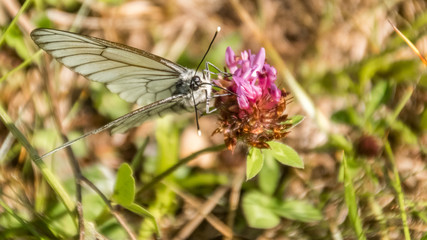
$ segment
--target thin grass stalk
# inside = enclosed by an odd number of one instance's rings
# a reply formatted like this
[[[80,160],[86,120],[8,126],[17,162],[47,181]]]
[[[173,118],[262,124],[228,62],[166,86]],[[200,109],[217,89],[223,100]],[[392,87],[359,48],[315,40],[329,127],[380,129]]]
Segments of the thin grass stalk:
[[[26,0],[25,2],[20,9],[7,28],[3,34],[0,38],[0,47],[1,47],[5,40],[7,35],[12,28],[16,23],[20,16],[30,5],[31,2],[32,4],[32,0]]]
[[[390,145],[387,139],[385,139],[384,142],[384,146],[386,155],[390,162],[392,167],[394,177],[392,180],[392,185],[396,192],[400,211],[401,221],[402,219],[403,230],[405,238],[405,240],[409,240],[411,239],[407,220],[406,207],[404,199],[404,195],[402,190],[400,178],[399,173],[397,167],[395,163],[395,159]]]
[[[65,190],[58,179],[55,176],[45,164],[31,144],[28,141],[22,133],[15,125],[10,118],[1,104],[0,106],[0,117],[2,122],[21,144],[25,148],[33,162],[34,162],[41,172],[42,175],[58,196],[65,206],[69,213],[71,213],[74,211],[75,205],[71,198]]]

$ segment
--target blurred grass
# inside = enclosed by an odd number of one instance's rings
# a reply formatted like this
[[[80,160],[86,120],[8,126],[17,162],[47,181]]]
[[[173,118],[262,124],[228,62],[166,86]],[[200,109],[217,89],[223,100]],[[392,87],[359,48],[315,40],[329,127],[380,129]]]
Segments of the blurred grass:
[[[209,61],[222,69],[225,47],[232,46],[234,50],[268,48],[267,60],[278,69],[280,82],[290,78],[294,86],[284,85],[294,97],[288,111],[309,116],[283,141],[296,150],[304,160],[305,169],[299,170],[273,164],[267,153],[260,175],[243,184],[240,194],[233,193],[219,201],[212,214],[233,227],[234,235],[255,239],[289,238],[294,239],[420,239],[427,236],[426,190],[427,86],[425,67],[389,25],[388,18],[424,53],[426,48],[427,13],[425,0],[383,2],[371,0],[338,2],[322,1],[307,2],[294,0],[280,1],[185,1],[150,2],[146,1],[25,1],[3,0],[0,4],[0,103],[4,106],[0,128],[0,144],[6,148],[7,161],[0,161],[0,235],[12,238],[72,238],[77,236],[76,228],[68,225],[77,220],[72,212],[75,193],[72,174],[62,151],[47,161],[41,172],[31,165],[23,145],[35,160],[37,151],[47,151],[46,147],[58,145],[58,133],[52,134],[52,118],[56,118],[69,138],[100,126],[133,108],[98,84],[91,84],[67,70],[38,50],[29,37],[28,26],[49,26],[62,29],[76,28],[81,33],[127,44],[173,58],[184,66],[195,67],[202,56],[217,25],[223,29],[208,56]],[[221,143],[221,137],[209,137],[216,120],[203,117],[201,121],[204,136],[185,145],[184,132],[195,125],[192,114],[146,122],[126,135],[99,134],[83,141],[73,148],[85,175],[109,197],[112,193],[116,171],[122,162],[131,162],[137,189],[146,189],[143,194],[136,194],[135,202],[147,208],[157,218],[163,239],[171,238],[201,211],[177,196],[168,183],[203,202],[218,187],[233,184],[231,180],[245,164],[245,152],[220,152],[206,159],[203,154],[190,155],[193,162],[168,175],[164,184],[145,185],[179,160],[187,158],[179,153],[191,147],[192,153]],[[83,210],[88,226],[93,225],[98,234],[114,239],[128,237],[95,192],[84,189],[83,194]],[[120,212],[141,239],[149,238],[154,232],[151,223],[119,207]],[[205,221],[192,234],[193,239],[211,238],[221,232]],[[253,228],[258,219],[248,219],[248,213],[259,217],[257,210],[264,205],[263,199],[271,203],[264,223],[269,229]],[[12,130],[18,141],[4,145],[6,137]],[[18,130],[14,126],[11,119],[22,119]],[[306,206],[307,212],[296,211],[292,206]],[[242,199],[252,200],[244,207]],[[152,136],[143,144],[147,136]]]

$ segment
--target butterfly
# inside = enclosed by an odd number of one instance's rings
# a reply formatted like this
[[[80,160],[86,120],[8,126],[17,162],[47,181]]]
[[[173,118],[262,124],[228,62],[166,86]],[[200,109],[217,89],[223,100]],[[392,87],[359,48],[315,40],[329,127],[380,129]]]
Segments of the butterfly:
[[[140,124],[153,116],[161,116],[169,112],[196,111],[196,119],[198,110],[205,106],[208,113],[212,90],[212,85],[207,62],[206,69],[202,72],[187,68],[161,57],[142,50],[102,39],[54,29],[41,28],[31,31],[31,37],[36,44],[65,66],[90,80],[103,83],[110,91],[119,95],[122,99],[143,106],[99,128],[86,133],[79,137],[64,144],[41,156],[43,158],[68,146],[81,139],[108,129],[113,133],[122,133]],[[219,26],[214,39],[219,31]],[[208,49],[212,46],[213,39]]]

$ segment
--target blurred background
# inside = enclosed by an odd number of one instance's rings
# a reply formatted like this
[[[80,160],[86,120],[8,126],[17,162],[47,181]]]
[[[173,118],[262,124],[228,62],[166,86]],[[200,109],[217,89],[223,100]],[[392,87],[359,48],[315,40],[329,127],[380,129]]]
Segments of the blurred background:
[[[0,106],[40,155],[63,143],[60,132],[73,139],[137,108],[107,90],[102,84],[90,82],[64,67],[38,48],[32,41],[29,34],[34,28],[45,27],[72,31],[121,43],[153,53],[190,68],[195,68],[201,60],[218,26],[222,28],[206,60],[222,69],[225,65],[225,48],[230,45],[237,53],[248,48],[255,54],[262,47],[266,48],[268,63],[276,67],[278,74],[278,85],[289,91],[292,100],[287,109],[289,115],[304,115],[305,119],[282,141],[296,150],[305,163],[305,169],[294,169],[266,159],[260,176],[245,182],[246,148],[241,146],[234,152],[214,149],[191,157],[191,161],[142,194],[141,188],[170,166],[198,151],[223,144],[223,136],[211,134],[217,127],[215,114],[200,118],[202,137],[197,136],[194,114],[173,115],[148,121],[125,134],[111,135],[106,131],[73,144],[72,149],[84,175],[108,197],[112,194],[118,167],[126,161],[133,169],[138,193],[134,201],[148,210],[156,217],[163,239],[222,239],[423,239],[427,237],[426,186],[427,100],[425,66],[415,53],[393,29],[392,23],[424,54],[426,50],[427,3],[423,0],[387,1],[365,0],[338,1],[290,0],[275,1],[169,0],[162,1],[88,0],[1,0],[0,8]],[[3,116],[0,125],[0,235],[6,239],[71,238],[78,236],[74,215],[68,212],[21,144],[6,126]],[[133,238],[111,214],[99,194],[84,186],[82,202],[86,228],[96,233],[98,238],[120,239]],[[73,172],[65,150],[43,160],[73,200],[76,193]],[[138,239],[149,239],[155,233],[147,220],[119,207],[118,211]],[[201,209],[210,213],[210,219],[193,224]],[[276,202],[283,208],[281,212],[273,211]],[[346,180],[352,183],[350,192]]]

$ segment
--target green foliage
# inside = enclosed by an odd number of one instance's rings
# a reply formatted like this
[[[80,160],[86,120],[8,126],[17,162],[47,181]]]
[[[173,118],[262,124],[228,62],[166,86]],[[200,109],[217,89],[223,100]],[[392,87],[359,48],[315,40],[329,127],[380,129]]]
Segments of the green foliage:
[[[49,18],[47,16],[45,12],[41,12],[37,14],[36,14],[35,18],[34,16],[35,25],[40,28],[53,28],[53,24]],[[37,1],[36,2],[37,4]]]
[[[264,162],[264,155],[262,154],[260,149],[256,148],[250,148],[249,153],[247,157],[246,166],[246,180],[248,180],[252,178],[258,174],[262,167]]]
[[[228,177],[224,174],[213,173],[207,172],[201,172],[199,173],[194,173],[186,175],[184,178],[180,179],[179,178],[179,182],[180,186],[186,189],[192,189],[195,191],[199,191],[205,189],[210,189],[207,187],[213,187],[219,185],[224,185],[228,183]]]
[[[179,136],[180,124],[173,121],[173,117],[169,116],[165,116],[156,120],[157,125],[155,133],[158,147],[156,161],[155,160],[154,172],[156,175],[161,173],[166,170],[177,162],[178,158]],[[148,211],[151,212],[156,219],[160,219],[170,214],[174,213],[176,206],[176,196],[174,192],[165,186],[160,184],[155,187],[154,193],[156,197],[149,204]],[[139,230],[139,238],[146,239],[152,236],[154,230],[152,221],[143,221]],[[164,179],[170,181],[174,181],[174,175],[169,175]]]
[[[279,184],[280,174],[279,163],[289,166],[303,168],[303,162],[292,148],[284,144],[276,142],[268,142],[272,149],[266,149],[260,150],[256,148],[251,148],[247,160],[247,180],[255,176],[259,171],[258,184],[261,191],[251,190],[244,194],[242,207],[247,221],[250,227],[265,229],[272,228],[278,225],[281,217],[297,221],[308,222],[319,221],[322,217],[320,211],[305,201],[293,200],[281,200],[283,199],[273,196]]]
[[[298,168],[304,168],[304,163],[300,157],[299,156],[297,152],[287,145],[277,142],[272,141],[267,143],[271,146],[271,150],[265,150],[270,152],[276,160],[285,165]]]
[[[292,200],[288,201],[284,201],[262,193],[257,191],[250,191],[244,195],[242,205],[244,213],[249,225],[254,228],[260,228],[265,229],[272,228],[278,225],[281,217],[297,221],[306,222],[314,222],[322,219],[322,214],[310,204],[303,201]]]
[[[399,140],[401,140],[406,143],[411,144],[416,144],[418,140],[418,138],[417,136],[407,125],[400,121],[394,121],[390,127],[392,130],[396,131],[398,136],[399,136]]]
[[[355,190],[352,182],[352,178],[350,176],[347,169],[347,161],[345,155],[344,155],[343,159],[344,181],[345,197],[345,201],[349,211],[349,215],[350,221],[352,224],[355,232],[358,239],[366,239],[366,236],[364,234],[360,217],[358,214],[358,209]]]
[[[295,115],[291,116],[284,122],[281,124],[290,124],[293,126],[290,128],[293,128],[300,124],[304,119],[305,117],[301,115]]]
[[[320,221],[323,217],[320,211],[311,204],[304,201],[292,200],[284,201],[282,203],[278,204],[274,211],[279,216],[292,220],[303,222],[313,222]]]
[[[134,200],[135,190],[135,180],[132,175],[132,170],[130,166],[126,163],[123,163],[120,167],[117,173],[117,178],[112,197],[111,197],[113,201],[124,206],[127,206],[132,204]]]
[[[153,215],[148,211],[134,202],[135,196],[135,181],[132,170],[129,164],[123,163],[120,167],[117,174],[117,178],[113,194],[111,198],[116,203],[121,205],[127,209],[141,216],[148,218],[154,228],[155,232],[159,235],[159,230],[157,224]]]
[[[279,183],[280,175],[280,166],[277,161],[275,161],[271,153],[266,151],[263,155],[264,155],[264,165],[258,176],[258,184],[262,192],[268,195],[273,195]]]
[[[278,225],[280,221],[280,217],[274,212],[275,207],[277,207],[275,199],[263,194],[256,191],[252,191],[246,193],[243,198],[242,207],[247,221],[250,226],[256,228],[263,228],[265,229],[272,228]]]
[[[252,147],[249,151],[246,162],[246,181],[256,176],[260,172],[263,167],[265,158],[271,158],[271,156],[282,164],[285,165],[298,168],[304,168],[304,163],[295,150],[285,144],[273,141],[268,142],[270,149],[260,149]]]
[[[128,103],[122,99],[116,94],[110,92],[101,84],[93,83],[95,84],[91,84],[91,98],[93,99],[95,107],[102,114],[110,118],[111,119],[115,119],[122,116],[130,111],[130,107]]]
[[[351,126],[357,127],[361,127],[363,122],[356,110],[352,107],[348,107],[348,108],[340,110],[339,110],[336,112],[331,116],[331,120],[335,122],[345,124]]]
[[[367,120],[372,119],[372,116],[375,111],[377,111],[381,104],[385,103],[387,96],[389,86],[388,86],[387,82],[383,81],[378,82],[371,91],[369,95],[368,101],[366,105],[366,109],[364,115],[364,122],[369,121]]]
[[[6,36],[6,41],[7,45],[14,49],[15,49],[16,53],[22,58],[20,59],[26,59],[30,57],[28,50],[23,38],[22,34],[16,25],[15,27],[12,27],[8,34]]]
[[[335,148],[344,150],[346,152],[352,152],[353,150],[353,148],[352,143],[347,140],[343,135],[337,134],[331,134],[329,137],[329,144]]]

